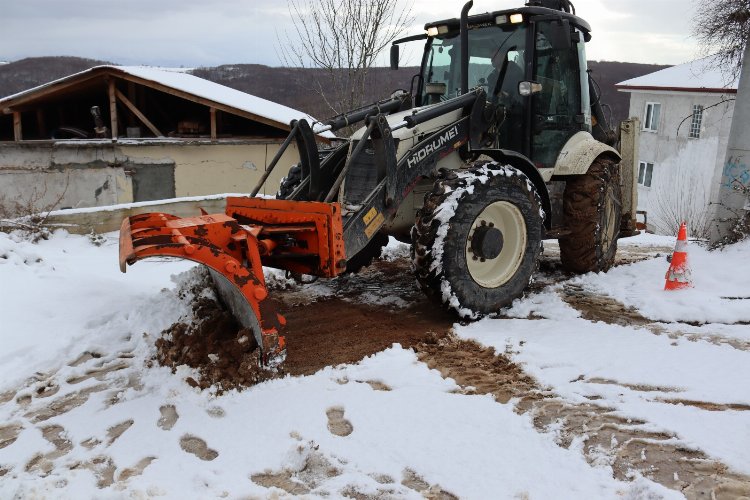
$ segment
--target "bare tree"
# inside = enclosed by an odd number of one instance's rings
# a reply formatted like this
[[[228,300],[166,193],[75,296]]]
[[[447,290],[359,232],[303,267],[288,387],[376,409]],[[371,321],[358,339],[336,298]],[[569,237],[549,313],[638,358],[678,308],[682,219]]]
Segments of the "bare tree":
[[[34,242],[49,238],[50,230],[48,223],[50,213],[59,207],[67,192],[70,182],[70,174],[67,173],[62,187],[57,194],[48,196],[48,182],[45,177],[40,184],[21,194],[13,200],[9,200],[6,195],[0,195],[0,232],[20,231],[23,236]]]
[[[321,0],[317,2],[304,2],[300,0],[288,0],[288,5],[295,29],[293,34],[285,33],[279,36],[280,56],[285,65],[290,66],[319,68],[312,82],[314,91],[324,100],[329,113],[338,114],[362,105],[366,90],[366,77],[377,58],[392,41],[397,38],[411,22],[412,0]]]
[[[718,59],[718,63],[729,76],[733,79],[739,76],[745,46],[750,36],[750,0],[698,0],[697,12],[693,20],[693,35],[697,40],[704,55],[715,54]]]
[[[677,233],[682,222],[688,222],[688,234],[692,237],[702,239],[708,239],[710,235],[712,214],[709,208],[709,193],[702,173],[694,171],[682,171],[678,176],[663,175],[656,181],[661,185],[669,184],[669,189],[662,189],[657,191],[649,207],[649,222],[654,228],[657,234],[673,235]]]

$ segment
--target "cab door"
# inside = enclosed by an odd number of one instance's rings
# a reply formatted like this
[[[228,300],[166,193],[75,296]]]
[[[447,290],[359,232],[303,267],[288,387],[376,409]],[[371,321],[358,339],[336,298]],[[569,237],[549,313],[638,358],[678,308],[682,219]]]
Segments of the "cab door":
[[[531,119],[532,146],[531,155],[532,159],[539,168],[553,168],[558,154],[566,142],[576,133],[582,130],[591,131],[590,107],[583,35],[577,30],[571,29],[567,22],[551,21],[536,22],[533,70],[533,80],[542,84],[542,90],[533,96]]]

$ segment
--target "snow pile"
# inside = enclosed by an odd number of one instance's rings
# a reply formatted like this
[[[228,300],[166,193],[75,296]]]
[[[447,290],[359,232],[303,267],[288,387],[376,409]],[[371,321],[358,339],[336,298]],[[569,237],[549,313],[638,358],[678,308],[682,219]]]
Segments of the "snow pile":
[[[589,274],[572,281],[581,284],[594,291],[611,296],[626,305],[634,307],[643,315],[655,321],[711,323],[733,323],[750,321],[750,267],[747,263],[750,252],[750,239],[720,250],[708,251],[703,246],[693,243],[688,243],[688,264],[691,269],[694,287],[672,293],[664,292],[665,274],[670,264],[664,259],[656,259],[628,266],[617,267],[606,274]]]

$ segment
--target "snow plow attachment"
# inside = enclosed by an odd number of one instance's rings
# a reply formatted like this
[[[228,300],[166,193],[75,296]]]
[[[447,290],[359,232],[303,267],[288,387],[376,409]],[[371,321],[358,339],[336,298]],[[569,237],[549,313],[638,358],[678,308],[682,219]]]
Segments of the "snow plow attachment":
[[[208,267],[219,296],[243,327],[252,330],[261,352],[260,365],[272,369],[284,361],[286,354],[285,339],[281,333],[286,321],[269,299],[263,272],[263,265],[308,274],[331,277],[343,271],[346,267],[341,218],[338,204],[245,198],[228,198],[225,214],[204,214],[198,217],[180,218],[166,213],[149,213],[132,216],[123,220],[120,233],[120,270],[125,273],[127,266],[145,258],[158,256],[173,257],[191,260]]]

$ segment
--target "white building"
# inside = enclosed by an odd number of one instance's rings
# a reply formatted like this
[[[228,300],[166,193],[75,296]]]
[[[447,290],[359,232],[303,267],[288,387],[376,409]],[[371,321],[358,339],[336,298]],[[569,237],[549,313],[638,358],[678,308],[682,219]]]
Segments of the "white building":
[[[647,212],[648,229],[661,234],[675,234],[680,221],[687,220],[691,236],[707,238],[714,223],[711,204],[718,202],[722,182],[727,178],[723,171],[738,81],[727,81],[728,77],[716,66],[712,56],[618,83],[616,89],[630,93],[630,116],[640,117],[641,131],[639,140],[638,209]]]

